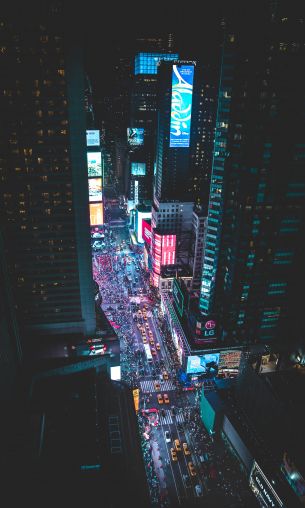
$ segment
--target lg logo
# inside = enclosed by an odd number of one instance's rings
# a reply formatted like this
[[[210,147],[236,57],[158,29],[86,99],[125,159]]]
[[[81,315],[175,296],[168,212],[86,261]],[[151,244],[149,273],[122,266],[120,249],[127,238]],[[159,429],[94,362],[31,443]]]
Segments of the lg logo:
[[[211,330],[215,328],[216,326],[216,322],[212,320],[210,320],[206,322],[205,327],[207,330]]]

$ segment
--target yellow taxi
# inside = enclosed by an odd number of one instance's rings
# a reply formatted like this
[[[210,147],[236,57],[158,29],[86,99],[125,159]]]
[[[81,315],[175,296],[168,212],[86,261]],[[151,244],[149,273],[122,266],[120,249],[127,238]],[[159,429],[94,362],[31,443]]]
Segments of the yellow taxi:
[[[160,391],[161,387],[159,382],[155,382],[154,387],[155,385],[155,390],[158,391]]]
[[[170,450],[172,460],[175,461],[179,460],[177,459],[177,455],[176,451],[172,448]]]
[[[160,344],[158,343],[156,343],[156,349],[159,350],[160,350]]]
[[[142,339],[144,344],[147,344],[147,339],[145,335],[142,337]]]
[[[169,398],[167,394],[166,393],[162,396],[164,397],[164,402],[167,404],[169,404],[170,400],[169,402]]]
[[[160,393],[158,394],[157,395],[157,399],[159,404],[163,404],[163,398],[161,393]]]
[[[162,374],[164,380],[168,380],[169,379],[168,374],[165,370]]]
[[[174,446],[176,450],[177,451],[181,451],[181,445],[179,439],[175,439],[174,442]]]
[[[188,462],[188,468],[191,476],[196,476],[197,474],[196,469],[192,462]]]
[[[151,345],[154,345],[154,341],[153,337],[149,337],[149,341]]]
[[[182,446],[183,446],[183,450],[185,455],[190,455],[191,453],[188,447],[188,445],[185,441]]]

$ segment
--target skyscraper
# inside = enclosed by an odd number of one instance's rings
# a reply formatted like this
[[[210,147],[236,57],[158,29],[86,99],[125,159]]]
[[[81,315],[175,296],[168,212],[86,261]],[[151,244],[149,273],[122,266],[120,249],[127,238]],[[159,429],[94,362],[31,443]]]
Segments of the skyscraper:
[[[47,7],[43,1],[35,10],[27,11],[26,5],[20,10],[18,18],[11,10],[0,24],[1,42],[1,70],[0,75],[1,115],[0,168],[2,191],[0,198],[5,249],[7,253],[15,300],[18,306],[17,315],[23,327],[45,333],[77,332],[88,333],[95,332],[95,317],[90,242],[86,145],[85,79],[80,31],[74,22],[74,29],[69,30],[66,23],[67,19],[59,3],[49,3]]]
[[[222,325],[222,339],[238,342],[269,342],[283,334],[287,343],[296,331],[295,325],[299,320],[299,307],[297,297],[298,278],[302,267],[301,239],[304,229],[304,204],[305,188],[304,177],[305,133],[304,116],[300,105],[304,100],[305,81],[301,70],[304,60],[304,18],[295,5],[289,5],[285,2],[274,2],[270,8],[257,9],[255,18],[250,16],[239,25],[238,30],[228,21],[223,51],[219,89],[214,152],[200,302],[201,311],[206,316],[216,313]],[[256,38],[257,25],[263,32],[265,37]]]

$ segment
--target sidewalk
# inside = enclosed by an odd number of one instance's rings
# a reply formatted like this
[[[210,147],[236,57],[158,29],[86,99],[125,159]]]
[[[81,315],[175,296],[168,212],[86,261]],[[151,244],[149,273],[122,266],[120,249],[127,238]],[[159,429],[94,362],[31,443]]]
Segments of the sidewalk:
[[[153,458],[155,469],[156,474],[159,480],[161,489],[167,488],[166,487],[165,474],[163,468],[162,463],[159,457],[160,456],[158,444],[155,440],[151,439],[151,449],[152,447],[151,454],[152,458]]]

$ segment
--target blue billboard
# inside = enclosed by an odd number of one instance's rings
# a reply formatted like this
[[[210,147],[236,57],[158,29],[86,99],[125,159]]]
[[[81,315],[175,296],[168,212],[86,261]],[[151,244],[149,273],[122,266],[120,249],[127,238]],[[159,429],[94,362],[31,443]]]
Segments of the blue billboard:
[[[131,174],[135,176],[145,176],[146,174],[146,163],[134,162],[132,162],[131,165]]]
[[[139,146],[143,145],[144,141],[144,129],[142,128],[127,128],[127,141],[129,146]]]
[[[209,354],[210,353],[199,356],[187,356],[187,365],[186,374],[204,374],[210,377],[217,375],[218,371],[218,366],[220,353],[215,353]]]
[[[171,118],[170,121],[170,147],[174,148],[185,147],[189,147],[190,141],[191,114],[192,110],[193,81],[194,75],[194,65],[173,65],[172,76]]]
[[[178,60],[179,56],[177,53],[172,53],[168,54],[164,53],[148,53],[140,52],[135,57],[135,75],[141,74],[145,74],[150,75],[157,74],[158,70],[158,66],[159,62],[163,60],[167,61]]]

